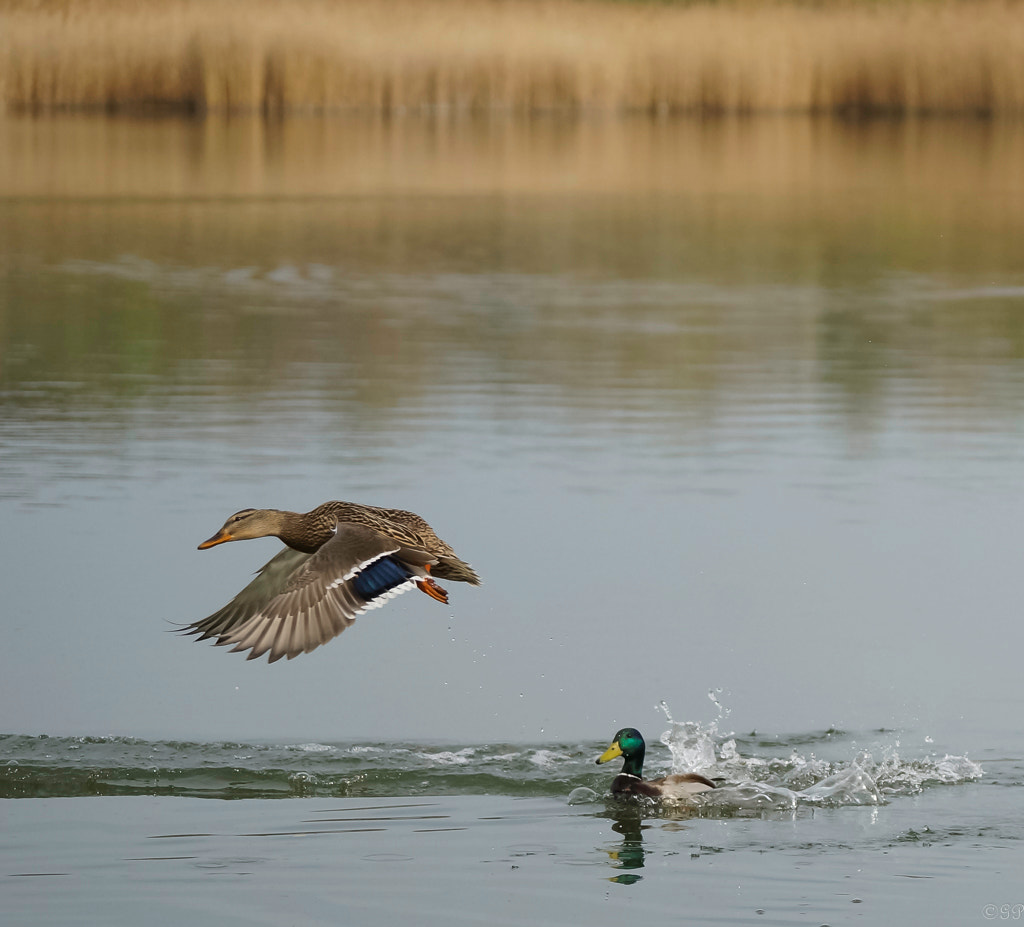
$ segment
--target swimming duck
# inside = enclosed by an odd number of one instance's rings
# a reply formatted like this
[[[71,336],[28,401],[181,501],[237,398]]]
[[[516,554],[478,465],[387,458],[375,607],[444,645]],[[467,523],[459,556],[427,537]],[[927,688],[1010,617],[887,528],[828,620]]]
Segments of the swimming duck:
[[[622,770],[611,783],[612,796],[621,797],[635,795],[658,799],[687,799],[696,794],[715,788],[715,783],[701,775],[693,773],[672,775],[652,780],[642,779],[642,773],[646,744],[640,732],[633,728],[624,728],[617,733],[607,750],[595,762],[600,765],[622,755],[624,759]]]
[[[202,551],[230,541],[276,536],[286,545],[228,605],[206,618],[183,627],[183,633],[198,635],[197,640],[216,638],[216,645],[235,644],[231,652],[250,650],[249,661],[269,652],[269,663],[307,653],[337,636],[354,622],[356,616],[414,587],[445,604],[448,595],[434,577],[480,585],[479,575],[450,548],[421,517],[411,512],[331,500],[306,513],[261,509],[244,509],[230,516],[217,533],[197,547]]]

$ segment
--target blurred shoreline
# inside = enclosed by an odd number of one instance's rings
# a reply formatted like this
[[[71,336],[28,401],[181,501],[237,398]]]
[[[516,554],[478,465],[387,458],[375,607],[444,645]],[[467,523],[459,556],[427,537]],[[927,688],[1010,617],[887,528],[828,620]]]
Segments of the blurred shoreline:
[[[291,114],[357,111],[391,114],[422,111],[437,114],[485,112],[696,114],[804,113],[856,116],[965,115],[1024,115],[1024,5],[1018,0],[805,4],[782,0],[753,0],[731,4],[531,0],[513,3],[490,0],[202,0],[85,0],[0,1],[0,111],[67,111]]]

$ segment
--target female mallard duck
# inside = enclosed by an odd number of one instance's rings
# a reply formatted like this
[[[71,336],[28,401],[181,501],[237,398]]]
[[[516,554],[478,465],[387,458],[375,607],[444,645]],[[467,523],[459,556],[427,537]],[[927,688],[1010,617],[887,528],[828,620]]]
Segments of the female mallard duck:
[[[481,584],[478,576],[419,516],[411,512],[331,500],[304,514],[285,511],[246,509],[233,514],[215,535],[198,546],[201,551],[229,541],[275,536],[288,545],[259,570],[259,575],[221,610],[182,629],[202,640],[216,637],[216,645],[234,644],[232,652],[251,650],[247,659],[254,659],[269,651],[269,662],[306,653],[334,638],[354,622],[356,616],[415,586],[438,601],[448,603],[447,594],[432,577]]]
[[[599,765],[621,755],[624,759],[623,767],[610,786],[612,795],[618,797],[637,795],[657,799],[687,799],[698,793],[716,788],[715,783],[699,774],[676,774],[652,780],[643,780],[642,773],[645,751],[645,742],[639,731],[633,728],[624,728],[618,732],[607,750],[595,761]]]

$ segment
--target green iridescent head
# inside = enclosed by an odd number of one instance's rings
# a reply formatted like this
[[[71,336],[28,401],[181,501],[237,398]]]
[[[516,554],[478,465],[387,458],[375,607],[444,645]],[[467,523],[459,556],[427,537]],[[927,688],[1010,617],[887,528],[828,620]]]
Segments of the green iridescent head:
[[[606,751],[595,761],[598,765],[620,756],[624,757],[623,773],[639,777],[642,775],[642,769],[645,753],[645,742],[639,731],[634,728],[624,728],[617,733]]]

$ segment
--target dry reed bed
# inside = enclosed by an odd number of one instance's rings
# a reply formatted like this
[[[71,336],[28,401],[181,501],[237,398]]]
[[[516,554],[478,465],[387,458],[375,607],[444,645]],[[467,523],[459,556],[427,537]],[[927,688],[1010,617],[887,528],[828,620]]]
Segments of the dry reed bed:
[[[1024,114],[1024,3],[1019,0],[925,0],[805,6],[783,0],[722,4],[615,3],[604,0],[261,0],[0,0],[0,107],[34,110],[96,108],[112,110],[168,107],[197,111],[280,112],[355,109],[389,112],[424,109],[463,111],[613,111],[727,113],[784,112],[928,114]]]

